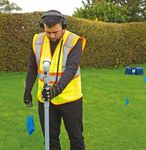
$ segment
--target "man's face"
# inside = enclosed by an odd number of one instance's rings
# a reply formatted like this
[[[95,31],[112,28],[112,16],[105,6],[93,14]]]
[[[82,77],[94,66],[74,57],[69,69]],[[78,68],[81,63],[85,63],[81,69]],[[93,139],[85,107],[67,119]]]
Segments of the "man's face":
[[[64,31],[62,28],[63,27],[59,24],[57,24],[51,27],[48,27],[45,23],[44,25],[44,31],[49,39],[52,41],[55,41],[53,42],[60,40],[62,38]]]

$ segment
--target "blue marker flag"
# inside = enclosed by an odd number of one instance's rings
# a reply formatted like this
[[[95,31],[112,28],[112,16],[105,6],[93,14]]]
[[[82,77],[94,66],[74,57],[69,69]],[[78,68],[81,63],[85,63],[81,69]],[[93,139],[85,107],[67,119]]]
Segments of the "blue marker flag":
[[[26,127],[27,125],[27,131],[30,136],[34,131],[35,128],[33,116],[31,115],[30,114],[27,118]]]
[[[128,97],[125,101],[125,105],[128,105],[129,103]]]

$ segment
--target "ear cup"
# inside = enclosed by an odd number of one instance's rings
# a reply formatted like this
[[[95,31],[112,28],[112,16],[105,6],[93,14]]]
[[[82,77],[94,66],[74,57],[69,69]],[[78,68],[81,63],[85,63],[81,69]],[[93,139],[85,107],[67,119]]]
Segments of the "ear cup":
[[[67,22],[65,18],[63,19],[62,20],[62,28],[65,29],[66,29],[67,25]]]
[[[39,22],[40,27],[43,28],[44,28],[43,19],[42,17]]]
[[[67,26],[67,22],[63,14],[62,15],[59,11],[55,10],[51,10],[47,12],[42,15],[40,21],[39,20],[40,27],[44,28],[44,21],[43,21],[45,17],[50,16],[56,16],[61,18],[62,22],[62,27],[64,30]]]

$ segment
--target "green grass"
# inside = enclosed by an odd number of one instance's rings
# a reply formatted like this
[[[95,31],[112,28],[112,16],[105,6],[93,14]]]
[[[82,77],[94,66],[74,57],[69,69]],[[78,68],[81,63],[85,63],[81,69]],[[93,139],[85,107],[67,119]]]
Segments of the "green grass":
[[[82,84],[84,96],[84,133],[86,146],[86,150],[146,150],[146,83],[144,80],[145,75],[133,76],[135,75],[124,75],[125,68],[117,69],[107,69],[97,70],[92,68],[90,69],[82,69]],[[23,99],[24,85],[26,73],[5,73],[1,72],[0,75],[0,143],[0,150],[44,150],[43,138],[40,127],[39,122],[37,110],[36,90],[37,85],[35,84],[33,91],[34,103],[34,107],[31,109],[27,109],[23,103]],[[31,114],[35,120],[35,132],[31,136],[27,134],[26,127],[26,117]],[[62,125],[61,138],[61,144],[63,150],[69,150],[69,143],[67,135],[65,130]],[[126,97],[129,99],[129,103],[126,107],[125,102]],[[141,65],[146,70],[145,65]]]

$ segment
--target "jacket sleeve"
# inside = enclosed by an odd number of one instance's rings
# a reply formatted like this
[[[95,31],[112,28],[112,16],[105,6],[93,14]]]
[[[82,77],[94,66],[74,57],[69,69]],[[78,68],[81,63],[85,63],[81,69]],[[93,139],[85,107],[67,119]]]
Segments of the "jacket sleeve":
[[[25,86],[24,99],[29,99],[29,95],[31,95],[31,92],[34,84],[37,77],[37,68],[36,59],[34,54],[33,51],[31,51],[29,59],[28,68],[26,79]]]
[[[68,84],[73,78],[77,71],[78,67],[80,64],[82,53],[82,43],[80,39],[79,39],[76,44],[70,52],[67,59],[67,65],[65,70],[63,74],[57,84],[57,85],[60,90],[60,94],[63,91]]]

